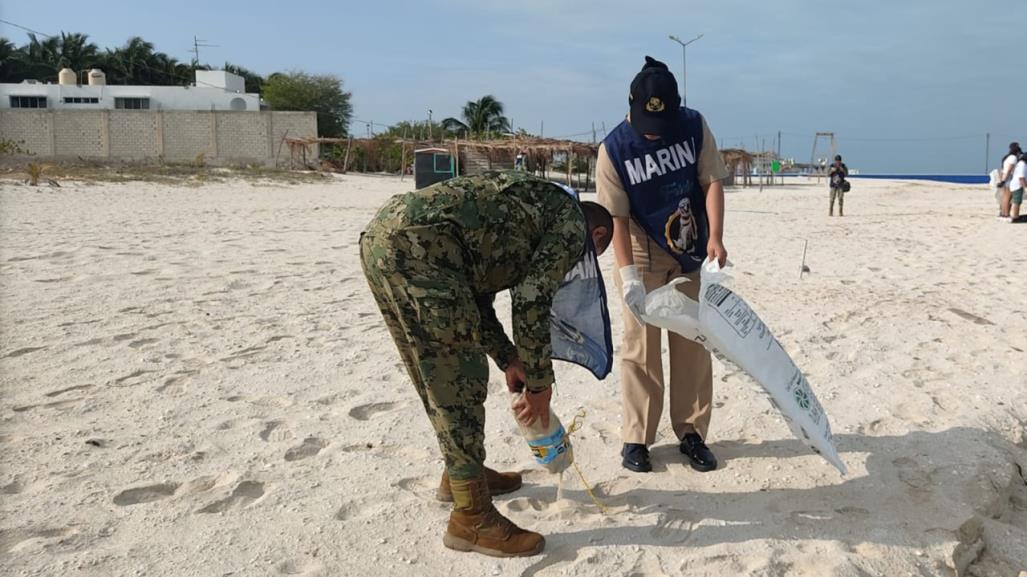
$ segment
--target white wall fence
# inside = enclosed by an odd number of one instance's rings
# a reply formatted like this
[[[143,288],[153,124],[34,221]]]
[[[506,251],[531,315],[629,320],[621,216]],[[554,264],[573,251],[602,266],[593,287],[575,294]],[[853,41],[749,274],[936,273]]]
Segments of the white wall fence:
[[[168,161],[173,162],[194,161],[200,154],[210,164],[241,164],[286,165],[289,160],[289,147],[283,143],[285,138],[315,137],[317,133],[316,112],[276,112],[111,110],[36,110],[2,109],[0,113],[0,140],[13,142],[21,149],[42,159],[107,159],[146,162]]]

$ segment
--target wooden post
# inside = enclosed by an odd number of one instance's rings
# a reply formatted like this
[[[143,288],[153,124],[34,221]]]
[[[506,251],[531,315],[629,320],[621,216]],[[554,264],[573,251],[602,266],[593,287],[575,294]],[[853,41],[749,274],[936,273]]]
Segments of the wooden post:
[[[458,139],[454,138],[454,163],[455,168],[454,172],[454,177],[458,177],[460,174],[460,167],[459,150]]]
[[[275,168],[278,168],[278,164],[281,152],[281,149],[287,137],[289,130],[288,132],[288,128],[283,134],[282,138],[279,144],[277,153],[275,157]],[[291,167],[291,163],[290,161],[290,169]]]
[[[342,173],[346,173],[348,170],[348,162],[350,153],[350,149],[352,144],[352,136],[350,135],[348,139],[347,147],[344,158],[344,162],[343,166]]]
[[[802,279],[802,275],[806,270],[805,260],[807,251],[808,239],[804,239],[803,251],[802,255],[802,259],[800,267],[800,271],[799,278]]]
[[[588,179],[592,179],[592,156],[593,155],[589,154],[584,166],[584,190],[588,190]]]
[[[401,144],[401,161],[400,166],[401,178],[401,182],[403,182],[405,175],[405,142]]]
[[[572,152],[569,148],[566,153],[567,171],[567,186],[572,186]]]

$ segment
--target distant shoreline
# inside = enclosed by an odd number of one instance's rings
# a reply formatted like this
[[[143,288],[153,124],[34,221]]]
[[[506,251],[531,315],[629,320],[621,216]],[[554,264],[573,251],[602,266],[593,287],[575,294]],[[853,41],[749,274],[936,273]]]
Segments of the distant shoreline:
[[[951,183],[960,184],[986,184],[990,181],[988,175],[974,174],[852,174],[850,178],[893,180],[922,180]]]

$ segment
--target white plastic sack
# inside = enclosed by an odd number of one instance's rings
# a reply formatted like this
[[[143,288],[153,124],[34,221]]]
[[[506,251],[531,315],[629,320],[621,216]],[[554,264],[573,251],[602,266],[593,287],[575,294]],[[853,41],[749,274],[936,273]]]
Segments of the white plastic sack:
[[[993,189],[996,200],[998,200],[1000,196],[1002,188],[1001,188],[1004,183],[1001,179],[1001,173],[999,169],[994,169],[989,172],[989,186]]]
[[[1002,183],[1001,178],[1001,173],[999,169],[994,169],[989,172],[989,186],[993,188],[999,188]]]
[[[779,409],[794,435],[833,465],[844,475],[848,471],[838,456],[827,416],[802,373],[759,317],[740,297],[721,284],[728,277],[715,261],[706,260],[701,270],[700,301],[695,302],[675,287],[688,279],[678,279],[647,294],[645,322],[669,330],[702,344],[721,360],[727,360],[740,367],[765,389],[772,405]]]

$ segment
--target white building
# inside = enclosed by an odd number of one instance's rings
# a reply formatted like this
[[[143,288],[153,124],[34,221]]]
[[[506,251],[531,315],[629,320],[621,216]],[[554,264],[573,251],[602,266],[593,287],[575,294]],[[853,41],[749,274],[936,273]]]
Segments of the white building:
[[[89,84],[78,85],[75,73],[69,69],[61,70],[57,84],[34,81],[26,81],[16,84],[0,83],[0,109],[19,108],[61,110],[143,109],[156,110],[211,110],[260,111],[260,99],[258,94],[245,93],[244,78],[222,70],[196,70],[194,86],[129,86],[107,85],[103,71],[94,69],[89,72]]]

